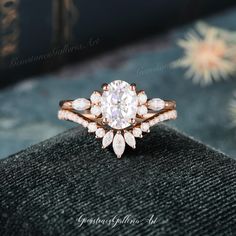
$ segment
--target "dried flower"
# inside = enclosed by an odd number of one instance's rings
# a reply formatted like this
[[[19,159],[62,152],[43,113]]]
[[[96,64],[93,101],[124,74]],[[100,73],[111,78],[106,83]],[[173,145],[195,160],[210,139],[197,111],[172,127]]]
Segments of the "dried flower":
[[[186,73],[186,77],[193,78],[193,81],[202,85],[206,85],[210,84],[215,80],[226,79],[235,72],[236,64],[233,58],[236,57],[236,49],[235,45],[233,41],[234,37],[229,33],[226,34],[227,31],[219,29],[215,27],[211,27],[204,24],[197,24],[197,32],[191,32],[187,34],[186,38],[178,41],[179,46],[183,48],[185,52],[183,53],[185,54],[183,58],[173,63],[173,67],[181,67],[188,68]],[[236,42],[236,35],[235,40]]]
[[[207,34],[207,32],[209,29],[213,29],[218,33],[219,37],[223,38],[225,40],[229,43],[236,43],[236,32],[234,31],[226,30],[222,28],[208,25],[207,23],[201,21],[196,24],[196,28],[200,35],[201,34],[203,36]]]

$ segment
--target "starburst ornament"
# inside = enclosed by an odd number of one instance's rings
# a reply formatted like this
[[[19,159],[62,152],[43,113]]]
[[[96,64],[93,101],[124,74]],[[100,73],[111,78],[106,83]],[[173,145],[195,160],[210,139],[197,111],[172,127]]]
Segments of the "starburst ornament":
[[[232,33],[213,27],[208,26],[203,23],[199,23],[201,24],[197,24],[196,31],[192,31],[187,34],[185,38],[178,41],[179,46],[184,49],[184,57],[176,61],[172,64],[175,67],[180,67],[187,68],[186,74],[185,74],[187,78],[192,78],[195,83],[199,83],[202,85],[208,85],[215,81],[222,79],[226,79],[235,72],[236,64],[234,57],[234,55],[236,59],[236,49],[235,45],[236,39],[236,35]]]

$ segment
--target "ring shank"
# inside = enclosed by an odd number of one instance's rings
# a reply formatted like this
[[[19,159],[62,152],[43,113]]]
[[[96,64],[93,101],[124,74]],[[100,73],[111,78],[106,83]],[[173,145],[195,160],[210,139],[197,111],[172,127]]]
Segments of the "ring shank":
[[[176,109],[176,101],[172,100],[164,100],[165,104],[165,108],[163,109],[167,110],[171,110]]]

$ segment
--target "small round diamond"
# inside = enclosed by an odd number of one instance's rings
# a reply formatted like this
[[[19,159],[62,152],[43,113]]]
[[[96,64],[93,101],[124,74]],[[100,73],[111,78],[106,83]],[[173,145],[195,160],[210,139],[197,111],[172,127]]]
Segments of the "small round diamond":
[[[98,106],[96,105],[92,107],[91,110],[91,114],[96,115],[94,116],[99,116],[101,113],[101,108]]]
[[[92,132],[91,133],[96,131],[97,130],[97,126],[95,122],[92,122],[88,124],[88,132]]]
[[[101,101],[101,94],[99,92],[95,91],[96,92],[93,92],[90,98],[91,102],[94,104],[99,104]]]
[[[138,109],[137,113],[141,116],[146,115],[148,112],[148,110],[146,106],[145,105],[141,105],[143,106],[138,107]]]
[[[144,132],[149,132],[150,127],[149,123],[145,122],[146,123],[142,123],[141,126],[141,130]]]
[[[103,138],[105,135],[105,130],[102,128],[98,128],[96,131],[96,136],[99,138]]]
[[[136,141],[134,135],[130,132],[126,131],[124,134],[125,142],[130,146],[133,148],[137,147],[136,146]]]
[[[84,121],[83,120],[81,117],[77,116],[75,120],[75,122],[76,122],[80,124]]]
[[[146,103],[147,101],[147,96],[144,91],[143,91],[139,93],[138,96],[139,104],[142,105]]]
[[[86,128],[88,125],[89,124],[88,121],[84,120],[83,120],[81,124],[84,125],[82,126]]]
[[[155,125],[156,121],[156,119],[152,120],[150,120],[149,123],[150,127],[151,126]]]
[[[107,85],[107,89],[103,92],[101,100],[101,108],[103,116],[108,122],[109,126],[115,129],[123,129],[131,125],[131,120],[135,118],[137,113],[138,105],[138,98],[136,92],[132,90],[130,84],[124,81],[118,80],[117,80]]]
[[[138,138],[142,137],[142,130],[139,128],[134,128],[132,132],[134,136],[134,137],[138,137]]]

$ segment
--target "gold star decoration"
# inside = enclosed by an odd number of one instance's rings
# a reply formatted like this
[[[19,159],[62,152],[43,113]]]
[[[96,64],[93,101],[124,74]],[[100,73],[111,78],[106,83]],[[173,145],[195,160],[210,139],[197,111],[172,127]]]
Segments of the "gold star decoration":
[[[198,23],[196,26],[196,30],[188,33],[185,38],[178,41],[179,46],[184,49],[184,57],[172,63],[173,67],[178,67],[187,68],[185,75],[188,78],[192,78],[194,82],[203,85],[208,85],[215,81],[222,79],[226,79],[236,72],[236,33],[228,31],[218,28],[210,26],[204,23]]]

